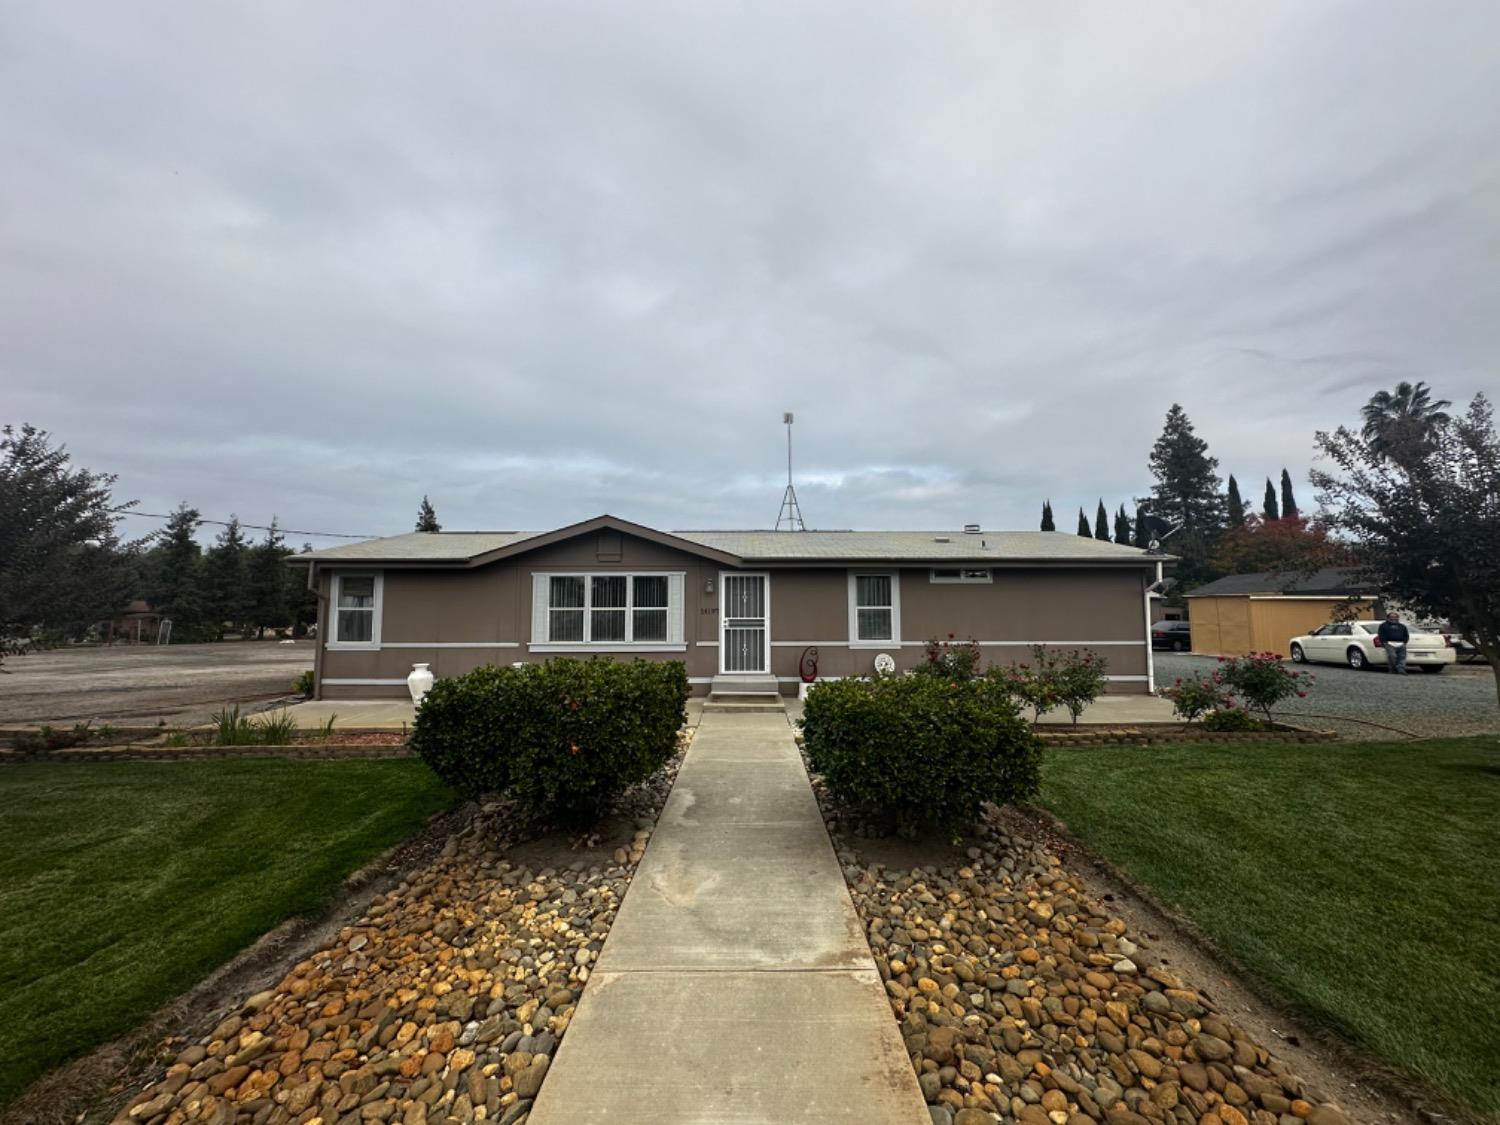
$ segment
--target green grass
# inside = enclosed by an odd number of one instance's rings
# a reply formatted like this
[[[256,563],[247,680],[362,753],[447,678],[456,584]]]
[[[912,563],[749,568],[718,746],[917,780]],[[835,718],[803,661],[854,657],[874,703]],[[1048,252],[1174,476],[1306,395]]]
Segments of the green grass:
[[[306,762],[268,760],[183,763],[34,764],[0,767],[0,1106],[46,1070],[126,1031],[288,916],[320,908],[330,900],[343,876],[408,834],[451,800],[449,792],[421,762],[405,760]]]
[[[1415,743],[1059,749],[1047,756],[1041,802],[1065,821],[1072,833],[1194,921],[1308,1020],[1341,1034],[1370,1053],[1484,1113],[1500,1116],[1500,780],[1500,740],[1491,736]]]

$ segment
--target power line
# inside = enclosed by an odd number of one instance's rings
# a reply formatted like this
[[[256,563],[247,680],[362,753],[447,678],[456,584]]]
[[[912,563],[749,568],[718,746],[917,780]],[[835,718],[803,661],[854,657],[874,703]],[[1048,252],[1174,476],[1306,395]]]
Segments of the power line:
[[[277,526],[275,530],[286,535],[293,535],[355,539],[370,539],[379,537],[370,535],[299,530]],[[144,512],[129,508],[111,508],[107,511],[124,515],[166,520],[174,517],[167,514]],[[254,530],[272,530],[268,525],[260,525],[239,521],[237,526]],[[228,527],[230,522],[200,517],[198,523]]]

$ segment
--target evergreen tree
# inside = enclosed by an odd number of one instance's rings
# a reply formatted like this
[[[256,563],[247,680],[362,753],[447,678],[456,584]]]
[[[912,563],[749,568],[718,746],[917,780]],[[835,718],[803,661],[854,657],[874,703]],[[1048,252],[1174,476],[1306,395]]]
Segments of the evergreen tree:
[[[1093,531],[1084,510],[1080,506],[1078,514],[1078,527],[1077,534],[1082,537],[1093,538]]]
[[[1110,541],[1110,528],[1108,514],[1101,497],[1098,503],[1093,532],[1094,538],[1106,541]]]
[[[253,602],[251,623],[259,630],[288,628],[293,624],[291,604],[291,568],[284,563],[284,559],[291,554],[274,516],[264,539],[250,550],[248,569]]]
[[[1231,474],[1228,479],[1227,496],[1227,523],[1230,529],[1244,526],[1246,519],[1246,513],[1235,477]]]
[[[1149,524],[1143,509],[1137,506],[1134,524],[1134,545],[1139,548],[1144,549],[1149,547],[1151,536]]]
[[[1196,436],[1192,424],[1179,404],[1173,404],[1167,415],[1163,431],[1152,449],[1149,460],[1150,468],[1157,481],[1153,488],[1153,512],[1180,525],[1187,534],[1212,532],[1219,527],[1222,515],[1220,480],[1216,474],[1217,460],[1207,454],[1207,443]]]
[[[1124,505],[1121,504],[1114,518],[1114,542],[1121,545],[1130,545],[1132,541],[1132,530],[1130,520],[1126,513]]]
[[[305,636],[309,628],[317,623],[319,605],[316,591],[307,587],[307,565],[286,564],[289,578],[287,590],[293,618],[293,636]],[[304,542],[299,555],[310,554],[313,549],[310,543]]]
[[[418,532],[435,533],[440,531],[441,527],[436,516],[435,510],[429,500],[428,496],[424,494],[420,505],[414,530]]]
[[[1300,514],[1294,497],[1291,478],[1288,471],[1284,468],[1281,477],[1281,518],[1286,519],[1298,519]]]
[[[1263,509],[1263,518],[1267,521],[1274,521],[1280,519],[1276,491],[1271,481],[1268,477],[1265,486]]]
[[[253,614],[254,598],[249,586],[248,574],[249,550],[237,517],[232,514],[229,522],[216,538],[205,559],[205,580],[211,633],[216,640],[222,628],[227,625],[232,631],[239,632],[244,630]]]
[[[149,555],[147,598],[153,609],[172,621],[172,640],[177,641],[193,640],[205,624],[204,586],[202,551],[195,537],[201,522],[200,512],[183,502],[172,514],[164,528],[156,533],[156,543]]]
[[[1040,530],[1045,531],[1055,531],[1056,529],[1052,510],[1050,504],[1050,500],[1044,502],[1041,519]]]

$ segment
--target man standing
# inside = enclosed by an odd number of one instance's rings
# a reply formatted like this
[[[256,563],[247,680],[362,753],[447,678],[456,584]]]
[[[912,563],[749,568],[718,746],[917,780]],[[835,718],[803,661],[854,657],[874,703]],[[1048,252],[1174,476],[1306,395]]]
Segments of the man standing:
[[[1389,611],[1385,620],[1379,627],[1377,635],[1385,651],[1389,673],[1406,674],[1407,644],[1410,633],[1395,611]]]

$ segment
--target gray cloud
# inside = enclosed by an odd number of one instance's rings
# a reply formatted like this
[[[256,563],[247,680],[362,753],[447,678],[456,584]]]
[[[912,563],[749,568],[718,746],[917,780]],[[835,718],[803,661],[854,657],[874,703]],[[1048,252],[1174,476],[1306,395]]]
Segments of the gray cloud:
[[[1169,404],[1181,400],[1223,466],[1245,481],[1309,466],[1312,431],[1353,419],[1367,394],[1397,378],[1423,377],[1455,401],[1500,384],[1500,286],[1494,266],[1500,235],[1500,73],[1491,63],[1488,4],[1455,4],[1435,21],[1402,4],[1288,3],[1234,9],[1135,4],[1117,9],[1036,7],[560,5],[429,13],[404,5],[132,5],[12,6],[0,28],[0,383],[5,419],[45,425],[154,512],[185,498],[210,514],[361,533],[406,530],[425,491],[448,527],[537,528],[608,511],[665,526],[766,526],[784,486],[781,411],[796,410],[799,492],[809,521],[823,527],[1033,526],[1043,498],[1059,513],[1129,500],[1149,485],[1144,459]]]

